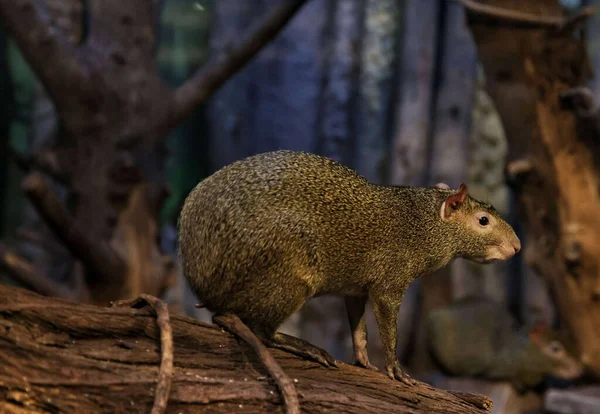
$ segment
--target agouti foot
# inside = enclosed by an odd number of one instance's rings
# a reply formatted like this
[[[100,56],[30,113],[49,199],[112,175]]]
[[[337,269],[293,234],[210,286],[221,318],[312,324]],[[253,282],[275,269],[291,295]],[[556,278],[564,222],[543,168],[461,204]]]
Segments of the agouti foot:
[[[370,363],[371,362],[366,361],[366,363],[362,363],[362,362],[357,361],[353,364],[356,366],[370,370],[377,372],[379,371],[379,368],[378,368]]]
[[[405,384],[410,386],[414,385],[418,382],[413,379],[400,367],[399,363],[396,362],[396,364],[386,369],[388,377],[393,380],[397,380]]]
[[[322,349],[313,345],[306,341],[281,333],[276,333],[273,339],[263,341],[266,346],[283,350],[307,359],[312,360],[326,367],[338,367],[336,360],[329,353]]]

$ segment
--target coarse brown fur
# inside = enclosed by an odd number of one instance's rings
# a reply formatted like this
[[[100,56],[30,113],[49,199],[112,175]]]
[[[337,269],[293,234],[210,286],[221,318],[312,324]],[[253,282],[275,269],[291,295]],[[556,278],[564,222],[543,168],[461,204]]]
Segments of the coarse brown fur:
[[[457,191],[449,189],[381,186],[371,183],[351,169],[329,159],[313,154],[290,151],[277,151],[256,155],[226,166],[198,184],[185,201],[179,220],[179,253],[184,273],[196,295],[210,311],[222,313],[234,313],[263,339],[280,338],[276,332],[281,323],[312,297],[327,294],[345,295],[358,364],[371,368],[366,352],[366,326],[364,322],[364,309],[367,299],[372,301],[385,350],[388,375],[401,379],[405,377],[395,357],[397,313],[404,294],[410,283],[420,276],[442,267],[458,256],[483,261],[489,259],[488,247],[519,243],[513,230],[491,206],[466,196],[466,186],[463,193],[464,202],[449,203],[457,197]],[[472,220],[476,212],[488,214],[494,226],[482,232]],[[444,201],[448,216],[445,220],[441,212]]]

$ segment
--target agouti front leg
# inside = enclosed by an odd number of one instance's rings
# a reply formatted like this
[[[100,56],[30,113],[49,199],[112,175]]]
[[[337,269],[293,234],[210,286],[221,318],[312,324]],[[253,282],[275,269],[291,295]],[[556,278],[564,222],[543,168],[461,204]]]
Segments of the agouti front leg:
[[[365,319],[365,309],[368,296],[356,297],[347,296],[344,298],[352,335],[355,363],[357,365],[371,370],[378,371],[377,367],[369,363],[367,347],[367,327]]]
[[[393,298],[388,296],[372,297],[373,308],[380,333],[382,345],[384,349],[387,375],[392,379],[396,379],[408,385],[413,385],[417,382],[409,376],[401,367],[397,358],[396,352],[397,344],[397,325],[398,313],[400,308],[401,298]]]

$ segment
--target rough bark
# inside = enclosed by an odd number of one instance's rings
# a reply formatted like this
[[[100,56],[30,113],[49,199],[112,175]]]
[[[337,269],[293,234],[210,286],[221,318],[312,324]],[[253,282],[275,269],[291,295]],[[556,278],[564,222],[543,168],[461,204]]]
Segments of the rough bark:
[[[148,308],[136,309],[119,307],[103,308],[47,298],[21,289],[0,284],[0,409],[7,413],[72,412],[148,413],[152,406],[161,358],[160,335],[154,312]],[[250,347],[214,326],[183,316],[171,315],[174,346],[174,368],[167,409],[169,413],[187,412],[226,413],[241,411],[252,413],[284,412],[276,389]],[[302,412],[393,413],[480,413],[491,407],[491,402],[483,396],[447,393],[422,383],[412,387],[391,380],[383,374],[344,364],[338,369],[328,368],[273,349],[273,355],[297,387]]]
[[[38,0],[0,0],[0,20],[14,39],[56,106],[59,123],[60,145],[49,156],[55,163],[57,174],[69,188],[66,203],[58,198],[47,181],[35,175],[25,179],[24,188],[56,235],[82,264],[72,279],[83,279],[89,295],[84,299],[93,303],[104,303],[113,299],[136,296],[143,292],[157,296],[176,279],[171,258],[163,254],[158,245],[158,213],[168,193],[165,177],[165,135],[241,68],[268,42],[274,38],[306,0],[288,0],[274,7],[227,52],[218,55],[178,88],[171,89],[160,80],[156,68],[156,24],[159,4],[146,1],[93,0],[86,3],[89,29],[82,45],[70,41],[75,35],[69,30],[58,29],[43,2]],[[31,157],[33,169],[48,171],[37,167],[38,154]]]
[[[584,41],[576,25],[548,26],[536,24],[515,25],[501,19],[471,15],[471,26],[486,73],[488,88],[501,116],[509,141],[509,162],[507,170],[514,184],[521,213],[528,225],[524,255],[526,262],[548,281],[559,309],[560,318],[575,340],[581,361],[594,373],[600,374],[600,300],[599,275],[600,223],[597,212],[600,207],[598,154],[598,114],[591,95],[579,90],[569,96],[568,91],[584,85],[590,73]],[[520,1],[500,2],[515,11],[532,13],[569,23],[557,1]]]

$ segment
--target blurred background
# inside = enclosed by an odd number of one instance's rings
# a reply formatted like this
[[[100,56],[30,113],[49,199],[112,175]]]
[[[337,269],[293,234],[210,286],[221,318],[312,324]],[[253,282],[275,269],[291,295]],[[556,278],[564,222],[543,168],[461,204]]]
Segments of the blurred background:
[[[413,376],[444,388],[462,389],[492,396],[495,412],[531,412],[552,408],[566,391],[589,401],[600,394],[594,386],[600,352],[600,280],[594,250],[600,250],[600,242],[564,242],[581,228],[594,231],[598,184],[593,148],[581,137],[593,136],[594,98],[600,93],[600,84],[586,70],[600,67],[600,15],[584,12],[599,1],[308,0],[273,41],[207,99],[199,98],[161,124],[161,113],[172,112],[160,89],[145,86],[139,71],[155,72],[165,86],[176,90],[203,68],[206,63],[231,50],[251,28],[284,0],[154,0],[155,19],[147,27],[137,27],[135,19],[125,30],[110,28],[111,11],[123,2],[107,1],[100,7],[82,1],[43,0],[46,23],[75,48],[82,44],[91,61],[107,55],[112,63],[100,70],[104,75],[83,85],[71,77],[66,64],[46,75],[65,56],[25,49],[17,13],[0,13],[0,281],[38,291],[43,294],[106,306],[109,302],[143,293],[163,296],[174,311],[210,321],[210,313],[194,306],[197,302],[187,287],[175,261],[176,221],[186,194],[203,178],[241,157],[283,148],[323,154],[355,169],[376,184],[430,186],[442,181],[454,188],[465,182],[472,196],[490,203],[516,228],[525,252],[506,262],[482,266],[461,260],[412,284],[400,309],[398,357]],[[323,297],[312,300],[281,329],[326,349],[341,361],[352,362],[352,345],[342,297]],[[561,167],[551,133],[571,124],[573,132],[556,138],[577,153],[571,170]],[[381,367],[383,359],[373,314],[368,314],[371,363]],[[548,99],[560,89],[587,87],[567,110]],[[152,28],[155,60],[137,56],[137,49],[144,50],[144,37],[137,30]],[[578,123],[583,117],[592,132],[575,127],[557,112],[571,110]],[[148,1],[132,1],[126,8],[141,15],[147,14]],[[477,4],[512,10],[516,15],[504,16],[498,9],[478,11]],[[574,265],[563,258],[570,246],[578,246]],[[591,171],[585,184],[568,171]],[[88,32],[95,22],[111,39]],[[118,96],[129,85],[129,102]],[[576,272],[579,289],[568,285]],[[584,209],[575,215],[578,196]],[[566,143],[584,141],[585,149]]]

